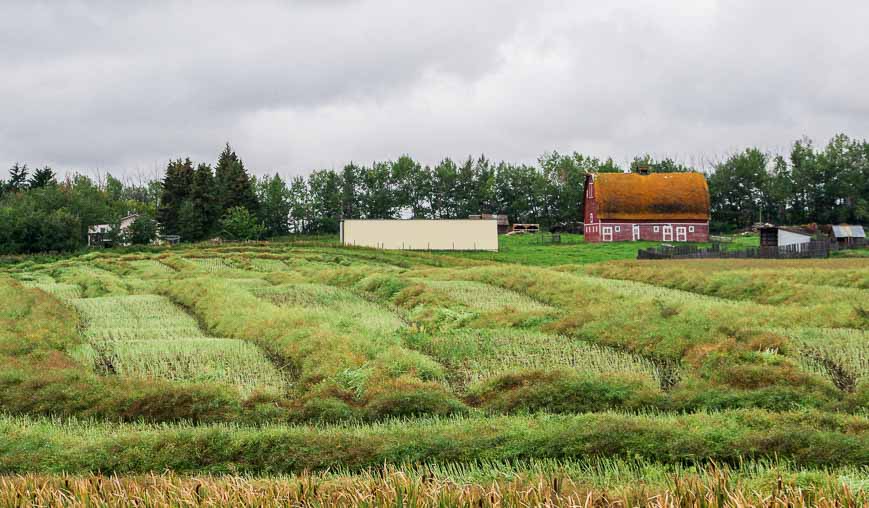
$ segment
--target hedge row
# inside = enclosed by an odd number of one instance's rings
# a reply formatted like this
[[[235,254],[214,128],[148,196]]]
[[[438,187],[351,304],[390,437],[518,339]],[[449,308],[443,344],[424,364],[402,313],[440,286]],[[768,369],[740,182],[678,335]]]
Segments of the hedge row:
[[[391,421],[383,424],[324,427],[300,426],[275,426],[257,427],[65,423],[0,416],[0,472],[102,472],[135,473],[171,470],[176,472],[281,474],[340,467],[350,471],[381,467],[386,464],[500,461],[539,459],[639,458],[672,464],[711,460],[724,463],[767,457],[790,460],[797,466],[866,465],[869,461],[869,417],[812,412],[771,413],[759,410],[743,410],[718,413],[683,415],[633,415],[605,413],[564,416],[539,415],[485,418],[439,418]]]

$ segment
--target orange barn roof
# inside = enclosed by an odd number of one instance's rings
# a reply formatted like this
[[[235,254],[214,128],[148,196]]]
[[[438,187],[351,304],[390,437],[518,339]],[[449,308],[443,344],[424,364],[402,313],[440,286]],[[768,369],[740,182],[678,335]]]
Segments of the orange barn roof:
[[[709,220],[710,210],[710,201],[708,187],[705,177],[699,173],[654,173],[647,175],[631,173],[602,173],[594,176],[594,195],[597,202],[599,218],[606,220]]]

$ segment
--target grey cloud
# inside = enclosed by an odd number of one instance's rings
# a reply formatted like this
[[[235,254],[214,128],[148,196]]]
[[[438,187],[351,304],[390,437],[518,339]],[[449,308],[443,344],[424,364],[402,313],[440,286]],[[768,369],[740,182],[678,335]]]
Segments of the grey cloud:
[[[152,167],[178,155],[211,161],[225,140],[231,141],[253,169],[294,174],[353,160],[365,162],[409,153],[431,164],[444,156],[462,157],[483,152],[493,157],[530,162],[545,150],[579,151],[625,159],[640,151],[696,158],[744,146],[779,147],[806,133],[823,141],[839,130],[865,137],[869,126],[869,100],[861,91],[868,75],[869,40],[862,35],[861,20],[869,19],[869,7],[858,1],[836,2],[836,9],[809,1],[529,2],[402,2],[346,1],[170,2],[7,2],[0,5],[0,165],[22,160],[68,169],[101,169],[119,173]]]

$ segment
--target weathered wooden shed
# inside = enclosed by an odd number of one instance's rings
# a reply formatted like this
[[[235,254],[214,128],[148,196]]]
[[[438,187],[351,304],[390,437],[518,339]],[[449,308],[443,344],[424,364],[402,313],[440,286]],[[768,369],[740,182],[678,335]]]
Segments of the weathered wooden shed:
[[[851,247],[865,245],[866,243],[866,235],[862,225],[849,225],[843,224],[841,225],[833,225],[832,230],[833,236],[841,247]]]
[[[710,201],[708,187],[705,177],[699,173],[601,173],[586,175],[583,217],[585,240],[591,242],[634,241],[641,240],[672,242],[706,242],[709,238]]]
[[[497,231],[499,235],[506,234],[510,229],[510,224],[508,216],[505,214],[480,214],[476,215],[468,215],[470,220],[497,220]]]
[[[811,242],[813,236],[812,232],[803,228],[778,226],[768,226],[759,229],[760,237],[760,247],[783,247],[791,245],[804,244]]]

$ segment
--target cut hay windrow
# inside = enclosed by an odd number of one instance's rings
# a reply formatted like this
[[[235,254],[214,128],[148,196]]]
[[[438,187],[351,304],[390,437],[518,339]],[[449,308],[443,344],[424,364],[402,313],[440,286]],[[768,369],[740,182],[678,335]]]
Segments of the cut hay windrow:
[[[647,378],[654,386],[660,383],[659,368],[652,362],[639,356],[584,342],[567,337],[522,330],[490,330],[480,329],[437,334],[418,346],[446,365],[454,374],[453,379],[461,387],[508,372],[531,369],[543,369],[550,370],[561,367],[569,368],[581,374],[599,375],[604,374],[626,374]]]
[[[203,335],[196,321],[182,310],[164,297],[153,295],[135,295],[131,296],[87,298],[74,299],[70,301],[80,314],[85,325],[84,336],[93,341],[118,340],[167,339],[182,337],[198,337]]]
[[[552,307],[536,301],[524,295],[487,284],[470,281],[448,281],[413,279],[422,282],[428,286],[442,291],[448,295],[450,299],[454,300],[476,311],[484,312],[513,310],[523,312],[537,312],[554,311]]]
[[[152,377],[182,382],[219,383],[232,385],[238,388],[243,398],[255,391],[281,393],[287,388],[284,376],[263,355],[255,345],[236,339],[208,338],[201,337],[189,338],[174,337],[170,339],[108,341],[100,343],[93,342],[74,351],[73,356],[82,363],[93,366],[100,374],[111,374],[128,377]]]

